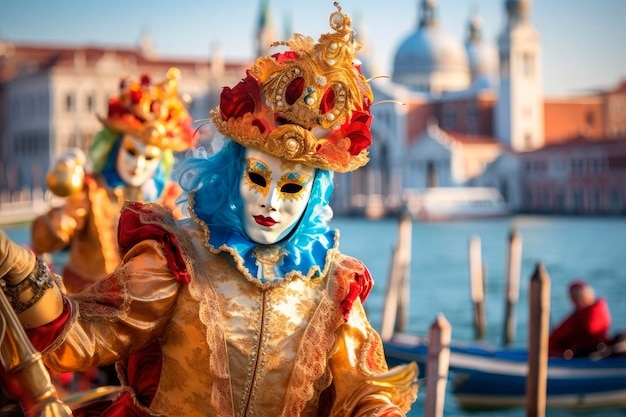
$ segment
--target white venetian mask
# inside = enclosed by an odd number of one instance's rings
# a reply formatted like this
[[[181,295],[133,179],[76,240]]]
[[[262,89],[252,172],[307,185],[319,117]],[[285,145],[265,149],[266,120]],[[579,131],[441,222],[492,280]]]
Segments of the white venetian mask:
[[[162,153],[161,149],[153,145],[146,144],[139,139],[135,137],[125,134],[122,139],[116,161],[116,168],[118,173],[122,179],[127,185],[137,187],[141,186],[154,176],[161,160]]]
[[[242,178],[240,182],[240,191],[243,201],[243,227],[248,238],[256,243],[265,244],[272,244],[278,242],[290,233],[297,223],[306,208],[310,196],[316,169],[304,165],[285,161],[260,151],[247,148],[245,155],[246,159]]]

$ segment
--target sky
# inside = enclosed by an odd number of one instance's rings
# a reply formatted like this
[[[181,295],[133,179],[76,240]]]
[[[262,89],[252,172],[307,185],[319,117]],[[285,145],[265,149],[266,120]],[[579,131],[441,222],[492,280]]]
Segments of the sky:
[[[255,29],[262,0],[40,0],[0,0],[0,39],[11,42],[48,43],[59,45],[89,45],[133,47],[144,33],[152,38],[154,48],[161,57],[190,58],[210,58],[213,47],[219,47],[227,60],[249,60],[253,58]],[[546,97],[563,97],[615,87],[626,78],[626,0],[532,0],[531,21],[540,34],[542,45],[543,90]],[[367,28],[364,33],[381,75],[390,75],[395,54],[400,44],[417,29],[419,0],[344,0],[339,2],[343,10]],[[483,38],[495,43],[505,23],[505,0],[437,0],[437,14],[440,26],[464,43],[469,18],[477,12],[483,23]],[[286,31],[312,36],[316,41],[320,34],[329,32],[328,18],[335,9],[332,0],[268,0],[274,24],[281,35]]]

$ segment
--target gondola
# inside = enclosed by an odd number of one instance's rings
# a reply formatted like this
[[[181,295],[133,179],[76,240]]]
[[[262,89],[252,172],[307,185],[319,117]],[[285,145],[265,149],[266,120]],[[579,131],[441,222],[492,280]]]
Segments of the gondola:
[[[450,389],[460,407],[466,409],[486,409],[524,407],[526,400],[525,394],[528,365],[528,351],[520,348],[498,348],[484,343],[452,341],[450,345],[450,361],[449,365]],[[581,409],[614,408],[626,408],[626,365],[625,342],[623,337],[616,337],[613,342],[586,356],[567,359],[559,357],[548,357],[546,404],[547,408]],[[390,365],[412,361],[416,361],[420,367],[420,374],[424,376],[428,350],[428,339],[424,337],[398,333],[384,343],[386,356]]]

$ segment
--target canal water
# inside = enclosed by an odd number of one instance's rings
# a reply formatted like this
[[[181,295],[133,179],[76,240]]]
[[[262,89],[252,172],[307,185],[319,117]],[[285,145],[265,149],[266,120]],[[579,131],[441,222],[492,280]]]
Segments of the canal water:
[[[504,294],[507,264],[509,235],[515,228],[522,238],[522,263],[519,301],[515,308],[516,326],[514,345],[525,346],[527,338],[528,296],[530,278],[539,262],[545,266],[551,280],[551,323],[555,324],[569,312],[571,307],[567,297],[567,284],[574,279],[584,279],[593,285],[598,295],[606,298],[612,314],[614,332],[626,329],[626,217],[568,217],[514,216],[496,219],[431,223],[414,222],[412,226],[412,251],[410,285],[410,305],[408,333],[427,334],[430,325],[439,313],[443,314],[452,326],[452,339],[468,341],[474,339],[473,312],[469,289],[469,242],[474,236],[480,239],[486,274],[485,291],[486,328],[485,341],[501,346],[503,337],[505,302]],[[397,239],[397,221],[390,219],[372,221],[355,218],[334,218],[331,225],[341,231],[341,252],[360,259],[367,265],[375,281],[375,286],[365,305],[373,326],[379,330],[392,251]],[[524,409],[470,412],[459,409],[452,395],[448,394],[445,399],[444,417],[524,417]],[[559,410],[547,410],[548,417],[609,417],[626,416],[626,410],[596,410],[592,412],[571,412]],[[28,223],[16,226],[2,226],[10,236],[19,243],[28,243]],[[413,417],[422,416],[425,393],[423,390],[409,415]]]
[[[470,341],[474,339],[473,308],[470,296],[469,275],[469,241],[474,237],[480,238],[483,262],[486,268],[485,296],[486,324],[485,341],[500,346],[503,341],[506,278],[508,263],[508,243],[511,230],[517,230],[522,239],[522,261],[519,300],[515,308],[516,321],[515,346],[524,347],[527,340],[528,296],[530,280],[539,261],[544,265],[550,277],[551,287],[551,323],[556,323],[571,310],[566,291],[569,281],[577,278],[586,280],[594,286],[597,294],[606,298],[612,314],[614,331],[626,328],[626,218],[588,217],[570,217],[515,216],[505,218],[437,223],[412,223],[412,251],[410,285],[410,304],[408,332],[416,334],[426,334],[437,314],[442,313],[452,325],[452,339]],[[393,220],[368,221],[351,219],[333,219],[334,225],[342,231],[341,247],[343,252],[362,259],[369,268],[377,284],[365,304],[373,325],[379,330],[391,254],[397,238],[397,222]],[[522,409],[475,412],[462,411],[456,404],[452,395],[448,394],[445,400],[444,417],[523,417],[526,411]],[[547,417],[607,417],[626,416],[626,410],[597,410],[586,413],[547,409]],[[423,391],[409,416],[423,416],[424,395]]]

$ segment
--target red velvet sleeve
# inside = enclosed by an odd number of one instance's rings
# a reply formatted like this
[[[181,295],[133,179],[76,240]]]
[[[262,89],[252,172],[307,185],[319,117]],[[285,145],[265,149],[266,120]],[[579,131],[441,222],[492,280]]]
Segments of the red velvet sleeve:
[[[190,277],[186,267],[181,249],[174,235],[161,226],[151,223],[143,223],[140,214],[144,214],[151,215],[150,210],[141,203],[137,202],[129,203],[132,210],[123,210],[120,217],[118,232],[118,240],[120,249],[124,254],[133,246],[137,243],[147,239],[154,239],[162,242],[170,267],[176,278],[180,283],[185,284],[189,282]]]

